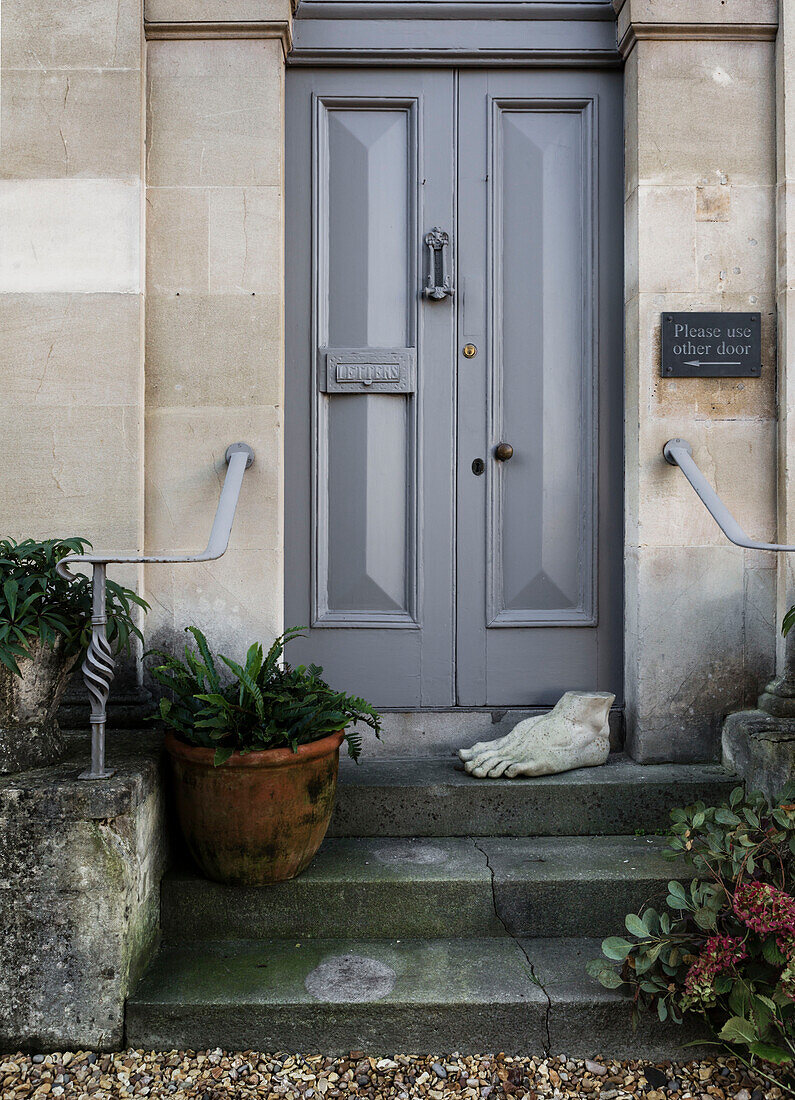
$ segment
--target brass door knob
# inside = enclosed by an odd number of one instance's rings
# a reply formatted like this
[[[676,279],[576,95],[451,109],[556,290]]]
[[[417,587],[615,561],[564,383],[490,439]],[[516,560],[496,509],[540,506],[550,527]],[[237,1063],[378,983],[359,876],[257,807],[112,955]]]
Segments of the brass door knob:
[[[510,460],[513,455],[513,447],[509,444],[501,441],[495,448],[494,455],[497,460],[503,462]]]

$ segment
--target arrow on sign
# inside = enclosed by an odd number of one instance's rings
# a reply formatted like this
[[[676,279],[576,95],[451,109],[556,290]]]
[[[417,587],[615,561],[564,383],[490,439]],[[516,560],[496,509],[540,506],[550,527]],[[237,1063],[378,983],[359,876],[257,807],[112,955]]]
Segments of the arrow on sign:
[[[741,362],[711,362],[696,360],[691,361],[686,361],[685,365],[691,367],[706,367],[710,366],[721,367],[737,367],[741,366]]]

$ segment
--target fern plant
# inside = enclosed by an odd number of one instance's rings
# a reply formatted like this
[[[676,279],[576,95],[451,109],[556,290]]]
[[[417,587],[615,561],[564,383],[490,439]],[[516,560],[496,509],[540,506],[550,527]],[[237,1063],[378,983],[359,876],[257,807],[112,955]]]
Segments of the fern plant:
[[[56,565],[66,555],[83,553],[92,546],[85,538],[52,539],[39,542],[29,539],[19,542],[12,539],[0,540],[0,663],[16,675],[21,675],[18,661],[31,656],[31,645],[37,641],[52,647],[60,636],[65,640],[64,652],[66,656],[79,652],[88,645],[91,630],[92,594],[89,578],[78,576],[73,580],[66,580],[57,574]],[[143,638],[134,618],[134,606],[148,611],[148,604],[133,591],[107,579],[107,637],[118,650],[127,651],[132,637]]]
[[[300,628],[289,630],[275,640],[266,653],[258,642],[249,647],[242,665],[219,653],[216,659],[224,665],[223,676],[204,634],[197,627],[188,627],[196,647],[186,644],[183,657],[176,657],[162,650],[151,651],[158,661],[151,668],[152,677],[168,691],[155,715],[183,741],[195,745],[215,749],[214,765],[224,764],[234,752],[244,753],[286,747],[296,751],[300,747],[343,729],[349,755],[357,761],[362,747],[361,734],[350,727],[361,721],[380,737],[381,717],[365,700],[333,690],[322,678],[322,668],[315,665],[290,667],[283,659],[286,643],[300,635]]]

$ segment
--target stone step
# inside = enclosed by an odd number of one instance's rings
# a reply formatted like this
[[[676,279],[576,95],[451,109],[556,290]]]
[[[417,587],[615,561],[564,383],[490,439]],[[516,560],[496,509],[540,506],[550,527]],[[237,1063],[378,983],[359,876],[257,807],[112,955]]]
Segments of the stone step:
[[[451,756],[421,759],[387,760],[364,759],[358,766],[346,759],[342,762],[336,804],[329,835],[343,837],[583,836],[633,834],[640,830],[650,832],[670,826],[669,809],[701,800],[710,805],[725,799],[737,780],[717,765],[638,764],[621,754],[613,754],[605,766],[532,779],[476,779],[466,774],[460,761]]]
[[[417,1051],[437,1053],[565,1053],[576,1056],[673,1058],[680,1044],[696,1037],[691,1030],[644,1019],[638,1032],[632,1031],[628,1001],[601,987],[584,972],[587,959],[598,956],[598,941],[578,939],[519,940],[503,937],[435,939],[359,939],[211,941],[163,948],[126,1007],[126,1043],[137,1049],[203,1049],[220,1046],[227,1049],[339,1054],[361,1049],[372,1055]]]
[[[645,903],[662,904],[673,868],[662,856],[665,842],[660,836],[577,838],[328,838],[308,870],[295,880],[271,886],[244,888],[210,883],[190,871],[171,872],[162,882],[161,921],[164,937],[171,942],[214,938],[344,936],[352,929],[369,938],[465,937],[513,934],[531,936],[576,936],[584,930],[597,937],[621,932],[626,911],[636,911]]]

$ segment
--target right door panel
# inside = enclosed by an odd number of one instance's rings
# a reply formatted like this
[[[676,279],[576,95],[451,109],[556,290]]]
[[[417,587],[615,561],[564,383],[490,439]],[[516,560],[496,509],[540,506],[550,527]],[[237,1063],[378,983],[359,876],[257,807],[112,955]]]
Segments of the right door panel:
[[[620,74],[464,72],[460,75],[458,204],[459,348],[474,342],[479,354],[458,362],[459,473],[457,552],[457,699],[461,705],[551,705],[564,690],[597,688],[620,693],[622,678],[622,398],[621,293],[622,127]],[[500,441],[514,447],[511,458],[499,462],[494,452]],[[473,476],[472,461],[485,458],[486,476]]]

